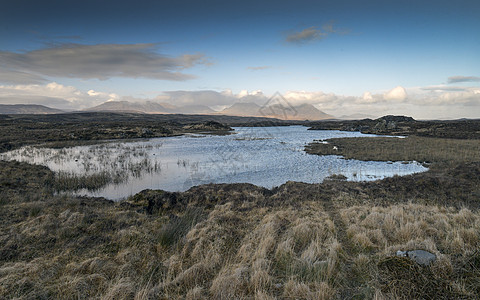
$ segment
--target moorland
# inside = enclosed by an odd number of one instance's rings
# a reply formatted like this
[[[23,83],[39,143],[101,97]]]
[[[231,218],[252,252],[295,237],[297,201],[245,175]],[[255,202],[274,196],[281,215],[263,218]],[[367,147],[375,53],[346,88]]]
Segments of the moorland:
[[[0,116],[0,152],[32,144],[59,147],[117,139],[132,139],[168,136],[191,132],[228,133],[231,126],[254,126],[302,124],[318,130],[352,130],[385,135],[405,135],[405,138],[352,138],[313,142],[304,148],[311,155],[339,155],[348,159],[398,161],[417,161],[429,167],[427,172],[369,182],[350,182],[336,176],[317,184],[289,182],[270,190],[250,184],[210,184],[194,187],[184,192],[145,190],[123,201],[115,202],[102,198],[70,196],[58,193],[58,177],[46,167],[17,162],[0,161],[0,299],[337,299],[479,299],[480,292],[480,120],[437,121],[417,121],[407,117],[386,117],[375,120],[306,122],[289,122],[269,119],[201,116],[88,113],[50,116]],[[397,250],[426,250],[436,255],[436,260],[427,267],[408,258],[394,255]]]

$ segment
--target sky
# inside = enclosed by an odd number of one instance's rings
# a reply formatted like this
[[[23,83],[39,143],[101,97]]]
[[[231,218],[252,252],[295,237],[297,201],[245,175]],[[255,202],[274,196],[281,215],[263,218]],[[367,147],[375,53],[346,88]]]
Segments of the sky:
[[[308,103],[331,115],[367,114],[374,116],[389,114],[409,115],[419,119],[480,118],[480,0],[372,1],[343,0],[327,1],[154,1],[64,0],[58,1],[0,0],[0,104],[24,103],[45,105],[66,110],[79,110],[110,101],[147,101],[166,102],[176,105],[207,105],[217,110],[238,102],[266,103],[277,92],[293,105]]]

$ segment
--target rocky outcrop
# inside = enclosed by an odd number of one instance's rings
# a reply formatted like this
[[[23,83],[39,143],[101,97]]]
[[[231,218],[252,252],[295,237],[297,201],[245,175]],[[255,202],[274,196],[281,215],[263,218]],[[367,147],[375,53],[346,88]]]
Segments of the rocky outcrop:
[[[187,125],[182,128],[188,130],[203,131],[230,131],[234,130],[230,127],[215,121],[207,121],[207,122],[196,124]]]

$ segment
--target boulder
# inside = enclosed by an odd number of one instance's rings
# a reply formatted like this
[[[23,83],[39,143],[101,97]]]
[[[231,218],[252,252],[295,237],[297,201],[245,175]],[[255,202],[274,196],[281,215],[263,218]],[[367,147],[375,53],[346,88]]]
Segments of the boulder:
[[[436,255],[427,251],[423,250],[416,250],[402,251],[398,250],[396,254],[398,256],[407,257],[413,260],[420,265],[425,266],[427,266],[436,260]]]

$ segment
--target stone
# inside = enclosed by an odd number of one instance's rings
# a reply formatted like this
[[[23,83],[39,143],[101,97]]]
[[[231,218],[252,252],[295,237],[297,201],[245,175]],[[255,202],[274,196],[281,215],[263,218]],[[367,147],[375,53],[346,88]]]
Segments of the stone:
[[[420,265],[425,266],[427,266],[436,260],[436,255],[427,251],[423,250],[416,250],[402,251],[398,250],[396,254],[398,256],[407,257],[413,260]]]

